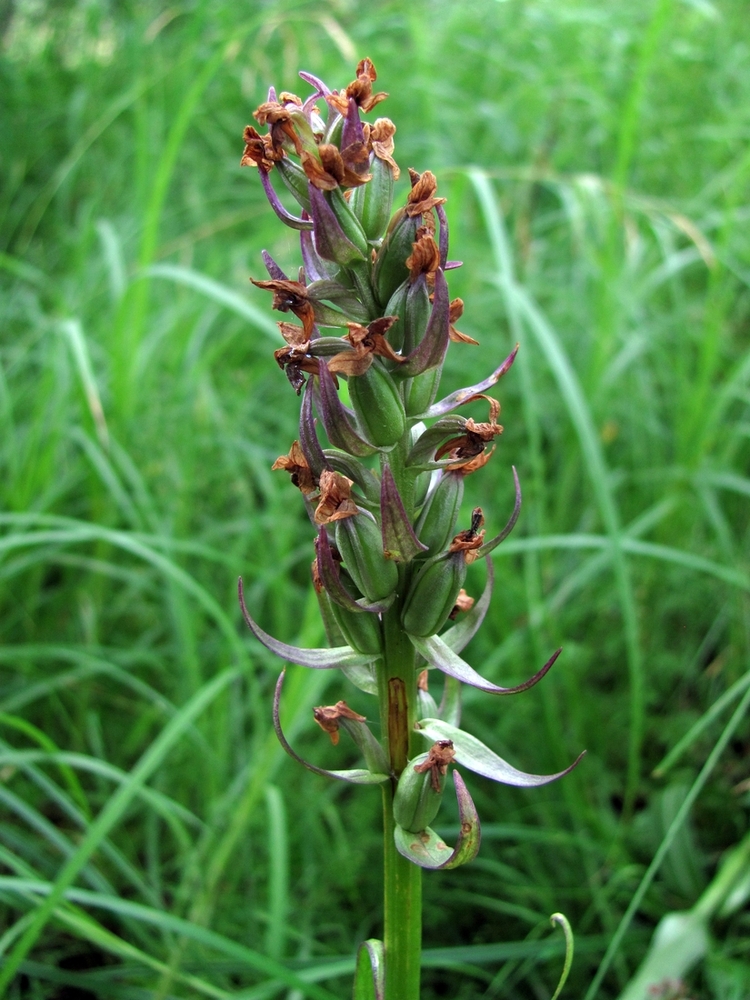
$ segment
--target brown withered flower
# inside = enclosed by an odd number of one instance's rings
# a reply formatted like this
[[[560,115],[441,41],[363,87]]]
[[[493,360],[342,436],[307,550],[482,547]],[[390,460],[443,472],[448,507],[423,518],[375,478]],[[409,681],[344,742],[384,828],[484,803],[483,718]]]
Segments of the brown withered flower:
[[[387,93],[381,92],[376,94],[372,94],[372,85],[377,78],[375,66],[368,57],[359,62],[356,72],[356,80],[349,84],[342,93],[333,93],[326,96],[326,102],[342,115],[347,115],[349,98],[353,98],[359,107],[364,113],[368,112],[387,97]]]
[[[339,741],[339,719],[346,719],[359,722],[366,722],[366,717],[358,714],[348,707],[345,701],[341,700],[331,706],[320,706],[313,709],[314,720],[330,737],[333,745],[337,745]]]
[[[267,173],[271,170],[275,163],[284,158],[285,154],[283,149],[275,148],[270,134],[260,135],[254,127],[247,125],[243,135],[245,146],[239,166],[255,166]]]
[[[445,203],[447,199],[443,197],[435,197],[437,189],[437,179],[431,171],[427,170],[420,174],[410,168],[409,173],[412,187],[407,198],[405,210],[410,219],[422,214],[424,223],[429,229],[434,226],[431,210],[438,205]]]
[[[317,489],[317,482],[300,445],[299,441],[295,439],[287,456],[279,456],[272,465],[272,471],[283,470],[290,473],[292,484],[299,489],[303,494],[308,495],[314,493]]]
[[[384,335],[397,320],[398,316],[381,317],[366,326],[351,322],[347,323],[349,332],[344,338],[355,350],[341,352],[330,359],[328,366],[329,372],[347,375],[362,375],[370,366],[374,356],[381,356],[398,363],[406,359],[395,352]]]
[[[396,130],[394,123],[389,118],[378,118],[372,127],[368,122],[363,125],[366,144],[376,157],[389,164],[393,173],[394,180],[399,180],[400,170],[393,157],[395,146],[393,137]]]
[[[289,109],[277,101],[267,101],[260,105],[252,115],[262,125],[269,124],[272,145],[275,151],[283,154],[283,142],[285,137],[291,141],[298,156],[302,151],[302,144],[294,128],[292,115]],[[298,102],[300,108],[303,104],[298,97],[293,103]],[[290,99],[294,95],[283,95]]]
[[[458,331],[454,325],[457,320],[463,315],[464,305],[462,298],[455,298],[450,302],[449,309],[449,336],[451,341],[456,342],[478,345],[478,341],[468,335]]]
[[[366,145],[361,142],[352,143],[341,151],[333,144],[321,144],[318,148],[318,156],[305,150],[301,156],[301,164],[310,182],[320,190],[332,190],[339,186],[349,188],[361,185],[370,180],[372,175],[368,173],[369,155]]]
[[[446,455],[456,461],[446,467],[452,471],[458,471],[465,475],[477,470],[486,464],[495,448],[485,453],[486,445],[504,430],[497,422],[500,406],[499,402],[484,394],[477,394],[464,401],[467,402],[478,399],[487,399],[490,405],[490,418],[488,422],[478,423],[471,418],[466,420],[463,434],[445,442],[435,454],[435,459],[439,460]]]
[[[425,274],[431,288],[434,281],[434,274],[440,266],[440,253],[432,232],[425,226],[418,228],[416,235],[417,239],[412,245],[412,253],[406,260],[406,266],[410,272],[410,282],[413,283],[421,274]]]
[[[466,563],[469,564],[476,560],[478,555],[477,551],[483,543],[485,533],[484,529],[480,530],[484,522],[483,510],[477,506],[472,512],[470,528],[460,532],[454,537],[448,551],[452,553],[463,552]]]
[[[296,347],[285,347],[274,352],[274,358],[279,366],[285,373],[291,385],[299,396],[305,383],[303,373],[318,375],[320,368],[319,360],[310,356]]]
[[[314,332],[314,309],[312,304],[309,300],[306,286],[302,282],[285,279],[275,279],[259,281],[250,279],[255,286],[264,289],[271,290],[273,294],[272,308],[282,312],[292,312],[303,324],[305,340],[310,340]]]
[[[449,740],[439,740],[429,750],[427,759],[421,764],[414,765],[414,772],[419,773],[425,773],[430,770],[432,788],[436,792],[440,792],[440,778],[447,774],[448,766],[454,761],[455,753],[453,742]]]
[[[338,520],[357,515],[359,510],[356,504],[351,498],[351,489],[353,481],[342,474],[325,468],[321,474],[319,483],[320,499],[314,513],[314,519],[316,524],[324,525]]]

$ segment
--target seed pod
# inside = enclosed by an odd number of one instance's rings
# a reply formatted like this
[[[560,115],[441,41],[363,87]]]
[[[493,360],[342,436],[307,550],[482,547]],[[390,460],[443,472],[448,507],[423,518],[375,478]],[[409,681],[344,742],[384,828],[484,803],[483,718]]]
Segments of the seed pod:
[[[438,632],[447,619],[455,604],[457,596],[465,580],[466,572],[466,564],[463,552],[458,552],[427,562],[413,582],[407,594],[402,615],[402,623],[407,633],[422,638],[430,637]]]
[[[398,569],[395,563],[384,556],[381,530],[376,520],[366,512],[361,511],[359,515],[336,521],[335,536],[336,545],[347,569],[356,585],[369,602],[373,603],[384,600],[392,594],[398,584]]]
[[[405,413],[399,390],[391,377],[376,359],[363,374],[349,377],[348,382],[350,400],[369,441],[379,447],[389,447],[397,443],[403,435],[406,424]]]
[[[440,367],[426,371],[408,381],[406,409],[410,416],[418,416],[424,414],[434,401],[440,382],[442,371]]]
[[[431,555],[436,555],[445,549],[455,533],[455,527],[464,491],[464,477],[458,473],[447,472],[443,474],[436,488],[428,498],[417,525],[417,534],[421,542],[428,546]]]
[[[362,253],[363,257],[368,258],[370,250],[364,230],[361,224],[346,200],[340,187],[336,187],[330,193],[330,205],[344,233],[354,246]]]
[[[382,653],[382,637],[380,623],[377,613],[367,612],[358,613],[342,607],[334,602],[330,602],[330,609],[335,621],[344,637],[346,642],[358,652],[375,656]]]
[[[373,282],[379,302],[386,304],[397,288],[408,278],[409,274],[406,262],[412,251],[412,244],[416,238],[416,231],[421,220],[407,215],[403,208],[394,214],[376,259],[373,274]]]
[[[450,740],[441,740],[428,751],[409,761],[399,779],[393,803],[393,813],[395,821],[402,828],[413,833],[419,833],[426,829],[437,814],[441,801],[448,767],[454,756],[453,745]]]
[[[407,295],[404,319],[404,353],[408,354],[421,342],[424,337],[432,310],[427,283],[424,275],[420,274],[415,282],[410,283]]]
[[[396,289],[388,301],[384,311],[384,315],[397,317],[398,321],[391,326],[386,334],[388,341],[394,349],[398,351],[402,349],[404,341],[405,318],[407,298],[409,287],[409,282],[405,281]]]
[[[377,156],[371,155],[370,160],[371,181],[353,189],[349,203],[353,211],[361,223],[368,240],[375,242],[381,238],[390,218],[393,198],[394,177],[392,167]]]

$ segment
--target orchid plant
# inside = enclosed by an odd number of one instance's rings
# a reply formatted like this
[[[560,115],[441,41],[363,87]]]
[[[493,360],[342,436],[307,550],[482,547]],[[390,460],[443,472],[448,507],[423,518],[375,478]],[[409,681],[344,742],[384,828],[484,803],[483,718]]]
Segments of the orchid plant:
[[[450,298],[445,274],[461,264],[448,258],[448,221],[433,173],[409,170],[410,188],[404,204],[391,214],[398,168],[394,156],[394,124],[387,118],[363,121],[388,95],[373,90],[377,75],[371,59],[357,66],[355,81],[336,92],[308,72],[299,73],[313,93],[305,99],[272,89],[253,115],[266,134],[246,126],[241,164],[256,167],[271,206],[283,224],[299,232],[302,264],[297,277],[289,277],[266,251],[262,254],[269,278],[254,284],[273,293],[273,308],[298,320],[278,322],[285,345],[274,356],[301,401],[298,438],[272,468],[290,473],[316,533],[312,577],[330,647],[305,650],[269,636],[246,610],[240,579],[239,598],[245,620],[256,639],[285,661],[315,669],[339,668],[348,682],[377,700],[375,732],[344,700],[312,709],[315,720],[337,745],[342,728],[361,753],[363,767],[330,771],[301,759],[289,745],[279,721],[284,672],[276,685],[273,713],[275,731],[286,752],[309,770],[337,780],[382,787],[384,834],[384,941],[369,940],[359,948],[354,998],[418,1000],[420,985],[422,869],[451,869],[473,860],[480,847],[480,820],[458,767],[514,787],[537,787],[565,775],[581,758],[557,774],[535,775],[518,770],[459,726],[462,683],[495,695],[517,694],[540,682],[557,658],[559,650],[524,684],[503,688],[482,677],[459,655],[481,625],[490,603],[494,578],[490,554],[515,527],[522,495],[514,468],[515,506],[503,530],[486,539],[483,512],[478,506],[458,531],[466,478],[484,467],[495,451],[500,405],[486,394],[512,367],[517,348],[482,381],[438,399],[442,367],[450,343],[477,344],[456,328],[464,302]],[[458,839],[452,848],[432,829],[451,768],[460,819]],[[476,602],[463,590],[468,566],[481,558],[487,563],[487,584]],[[478,401],[488,405],[488,419],[482,423],[456,413],[463,405]],[[272,183],[272,174],[299,204],[299,215],[288,212]],[[438,670],[445,680],[438,706],[427,678]]]

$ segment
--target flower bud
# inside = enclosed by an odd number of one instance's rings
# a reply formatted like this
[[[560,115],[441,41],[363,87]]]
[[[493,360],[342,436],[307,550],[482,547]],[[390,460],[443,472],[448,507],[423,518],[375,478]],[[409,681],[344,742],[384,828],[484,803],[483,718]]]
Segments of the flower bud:
[[[363,595],[372,603],[383,600],[392,594],[398,584],[398,569],[395,563],[384,556],[381,530],[375,518],[364,511],[357,516],[351,517],[336,522],[335,531],[335,542],[347,570]]]
[[[454,606],[459,592],[465,580],[466,572],[466,561],[463,552],[455,552],[426,563],[414,580],[407,594],[402,615],[402,622],[406,632],[417,637],[429,637],[437,633],[447,619]]]
[[[406,831],[419,833],[426,829],[437,814],[441,801],[448,767],[454,756],[453,745],[450,740],[440,740],[430,750],[409,761],[399,779],[393,803],[393,811],[395,822]]]
[[[404,408],[398,388],[391,377],[378,361],[374,361],[363,374],[349,376],[348,383],[350,400],[361,426],[365,431],[369,441],[379,447],[389,447],[397,443],[404,434],[406,420]]]
[[[455,527],[464,491],[464,478],[460,473],[444,473],[437,486],[428,497],[417,525],[417,535],[430,551],[431,555],[436,555],[445,549],[455,533]]]

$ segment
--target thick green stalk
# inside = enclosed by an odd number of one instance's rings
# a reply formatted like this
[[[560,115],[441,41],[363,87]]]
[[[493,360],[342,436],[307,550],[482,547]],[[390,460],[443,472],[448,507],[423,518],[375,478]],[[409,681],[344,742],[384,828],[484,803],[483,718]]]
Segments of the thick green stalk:
[[[383,787],[384,822],[384,931],[386,976],[385,1000],[419,1000],[421,951],[421,869],[400,855],[395,847],[393,809],[394,781]],[[383,618],[385,653],[379,669],[379,688],[382,731],[386,736],[391,769],[397,777],[407,764],[416,714],[415,651],[401,625],[400,595]]]

